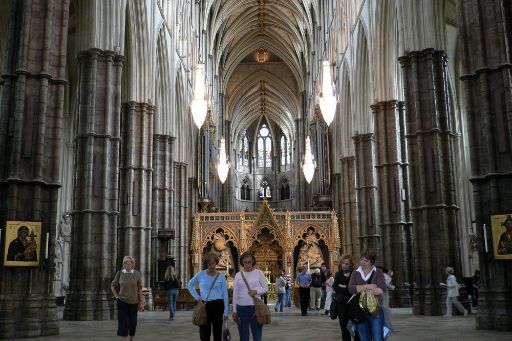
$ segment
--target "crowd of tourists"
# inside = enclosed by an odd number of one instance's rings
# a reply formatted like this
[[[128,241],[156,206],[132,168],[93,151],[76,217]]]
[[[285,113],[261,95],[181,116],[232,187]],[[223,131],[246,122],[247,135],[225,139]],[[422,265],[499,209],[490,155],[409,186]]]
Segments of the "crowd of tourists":
[[[295,281],[286,271],[280,271],[275,278],[275,290],[277,294],[277,300],[274,306],[275,312],[283,312],[285,308],[292,306],[292,291],[295,286],[302,317],[308,316],[308,312],[319,311],[334,320],[338,319],[343,341],[378,341],[385,340],[393,329],[391,321],[389,301],[389,292],[395,289],[392,281],[393,271],[375,265],[376,255],[372,249],[367,249],[360,254],[358,267],[354,267],[353,258],[346,254],[341,257],[338,270],[333,274],[323,262],[319,268],[310,269],[305,266],[298,267]],[[249,341],[251,333],[253,341],[261,341],[263,337],[263,325],[270,322],[270,316],[261,322],[261,305],[270,313],[266,304],[257,300],[269,291],[269,280],[263,271],[256,268],[256,258],[252,252],[244,252],[240,258],[240,269],[229,286],[224,273],[218,271],[219,257],[215,252],[208,252],[203,257],[203,269],[197,273],[188,281],[187,288],[193,298],[204,306],[204,321],[199,324],[199,336],[201,341],[209,341],[213,335],[214,341],[229,340],[228,320],[230,311],[232,319],[236,324],[241,341]],[[131,341],[135,334],[137,323],[137,312],[145,310],[140,273],[134,269],[136,260],[127,255],[123,260],[123,268],[116,274],[111,286],[113,294],[117,301],[118,317],[118,336]],[[459,286],[452,267],[445,267],[446,281],[439,284],[446,289],[446,317],[451,317],[453,304],[465,316],[469,313],[457,299],[459,295]],[[178,292],[182,285],[178,275],[170,265],[165,272],[164,284],[168,300],[169,319],[174,320]],[[480,285],[478,270],[473,279],[473,289],[476,296]],[[232,290],[232,305],[229,304],[228,285]]]

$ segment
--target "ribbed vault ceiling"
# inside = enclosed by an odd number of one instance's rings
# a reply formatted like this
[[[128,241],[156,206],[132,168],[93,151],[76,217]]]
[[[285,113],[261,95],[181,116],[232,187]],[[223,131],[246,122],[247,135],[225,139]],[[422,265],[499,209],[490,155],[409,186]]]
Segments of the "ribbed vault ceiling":
[[[229,96],[224,118],[232,120],[232,132],[236,135],[239,131],[264,115],[275,122],[291,135],[293,131],[293,123],[300,107],[299,93],[303,91],[305,84],[305,76],[309,68],[307,64],[314,23],[312,12],[315,5],[312,0],[207,0],[204,8],[207,20],[204,28],[212,42],[209,53],[213,57],[215,73],[219,76],[221,91]],[[295,83],[291,85],[284,82],[269,68],[263,71],[258,63],[245,63],[248,56],[255,56],[258,50],[263,47],[276,60],[285,66]],[[254,71],[249,73],[231,92],[227,93],[228,84],[238,71],[241,63],[248,67],[254,67]],[[262,80],[266,86],[262,96]]]

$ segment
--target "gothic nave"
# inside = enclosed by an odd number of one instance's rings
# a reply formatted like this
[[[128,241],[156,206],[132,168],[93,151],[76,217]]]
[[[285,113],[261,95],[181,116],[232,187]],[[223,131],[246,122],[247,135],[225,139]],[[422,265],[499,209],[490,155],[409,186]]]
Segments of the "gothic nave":
[[[298,265],[315,266],[323,261],[336,271],[341,253],[349,253],[357,260],[361,251],[369,247],[377,251],[377,265],[393,269],[396,288],[390,296],[393,307],[412,308],[414,317],[445,315],[444,267],[452,265],[459,280],[481,270],[481,285],[474,329],[512,331],[512,235],[505,222],[512,213],[512,2],[500,0],[2,0],[0,4],[0,212],[0,339],[53,336],[60,333],[58,311],[63,308],[64,321],[114,320],[117,316],[109,286],[125,255],[134,256],[144,286],[157,295],[167,265],[173,264],[185,284],[198,269],[203,251],[219,251],[224,271],[239,270],[238,258],[244,251],[253,250],[270,279],[280,268],[294,274]]]

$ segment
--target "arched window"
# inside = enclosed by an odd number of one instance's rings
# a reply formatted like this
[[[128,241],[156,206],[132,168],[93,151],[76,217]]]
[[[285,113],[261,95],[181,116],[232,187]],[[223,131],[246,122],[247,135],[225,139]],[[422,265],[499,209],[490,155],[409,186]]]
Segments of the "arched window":
[[[247,136],[247,132],[248,131],[244,130],[241,137],[239,147],[239,165],[241,166],[248,167],[249,165],[249,145]]]
[[[288,162],[287,161],[287,150],[288,152],[287,140],[284,134],[282,136],[281,134],[280,142],[281,160],[281,166],[285,166]]]
[[[264,123],[260,128],[258,132],[257,146],[258,148],[258,167],[264,167],[268,168],[272,167],[272,147],[271,136],[269,128]]]
[[[241,186],[240,193],[241,200],[251,200],[250,185],[250,183],[248,179],[244,179]]]
[[[271,198],[271,189],[270,184],[265,178],[260,184],[259,197],[262,198]]]

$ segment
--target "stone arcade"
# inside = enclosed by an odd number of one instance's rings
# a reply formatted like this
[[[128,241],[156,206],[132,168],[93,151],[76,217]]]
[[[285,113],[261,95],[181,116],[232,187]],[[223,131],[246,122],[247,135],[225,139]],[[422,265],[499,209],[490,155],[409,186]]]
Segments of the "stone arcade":
[[[59,335],[58,305],[64,304],[63,320],[99,321],[116,318],[109,285],[125,254],[134,256],[146,287],[158,291],[165,264],[174,264],[184,283],[198,269],[201,253],[212,248],[222,255],[224,269],[235,268],[237,257],[243,250],[255,250],[269,276],[280,267],[292,272],[297,264],[317,263],[322,259],[334,269],[339,255],[348,252],[356,258],[366,246],[378,251],[377,263],[393,269],[396,288],[391,301],[398,307],[411,307],[415,315],[443,316],[445,291],[441,286],[444,266],[452,265],[458,278],[471,277],[476,269],[481,270],[482,284],[474,326],[478,329],[512,330],[512,260],[506,255],[494,256],[499,237],[506,229],[491,216],[512,214],[512,111],[511,74],[512,4],[503,0],[110,0],[0,0],[0,220],[2,261],[0,265],[0,339]],[[33,235],[38,265],[6,261],[6,249],[15,237],[16,222],[40,223],[40,234]],[[219,157],[225,151],[230,167],[225,183],[217,177]],[[207,116],[198,130],[190,112]],[[323,117],[332,109],[335,118],[329,126]],[[308,184],[302,170],[314,171]]]

